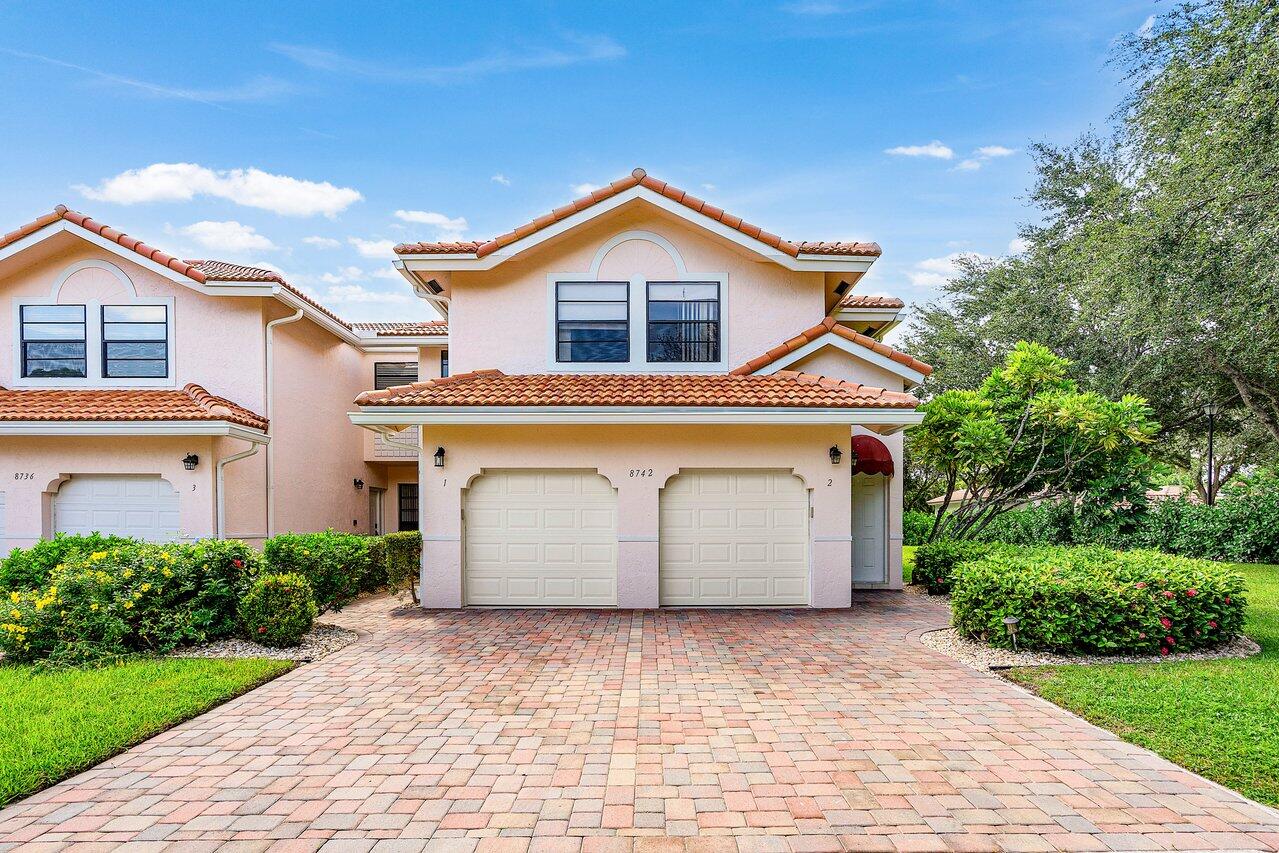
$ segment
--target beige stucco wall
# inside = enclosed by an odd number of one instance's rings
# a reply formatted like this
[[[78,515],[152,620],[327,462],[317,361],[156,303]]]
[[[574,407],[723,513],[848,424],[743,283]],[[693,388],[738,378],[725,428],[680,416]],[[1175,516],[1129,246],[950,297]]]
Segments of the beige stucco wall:
[[[650,608],[658,605],[658,499],[661,486],[682,469],[728,468],[789,470],[800,477],[809,488],[812,510],[810,553],[812,606],[845,607],[851,603],[851,489],[849,465],[832,466],[827,449],[838,442],[847,452],[850,436],[848,426],[741,426],[679,425],[679,441],[672,441],[672,427],[656,425],[618,426],[457,426],[424,428],[425,445],[446,447],[445,467],[423,466],[421,487],[424,510],[423,605],[427,607],[461,607],[463,559],[461,514],[465,487],[485,469],[572,468],[594,470],[609,479],[618,492],[618,604],[624,608]],[[631,477],[631,469],[651,469],[653,477]]]

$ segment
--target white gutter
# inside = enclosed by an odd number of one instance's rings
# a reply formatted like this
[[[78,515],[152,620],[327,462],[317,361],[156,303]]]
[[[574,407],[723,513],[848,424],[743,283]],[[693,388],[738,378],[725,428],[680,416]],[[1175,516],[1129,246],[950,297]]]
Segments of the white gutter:
[[[220,420],[216,421],[136,421],[122,422],[100,421],[18,421],[0,422],[0,435],[73,436],[225,436],[265,444],[269,439],[263,431],[245,427]]]
[[[273,416],[273,332],[275,327],[296,322],[304,316],[304,309],[299,307],[293,315],[269,321],[265,327],[265,414],[268,424],[268,436],[274,425]],[[267,538],[273,537],[275,530],[275,508],[274,504],[275,488],[273,476],[273,456],[269,443],[265,456],[266,478],[266,496]],[[233,461],[256,452],[256,446],[252,452],[247,452],[239,456],[233,457],[226,461]],[[222,472],[220,461],[218,471],[219,478]],[[219,500],[221,500],[221,490],[219,486]]]
[[[224,467],[228,464],[256,454],[265,442],[253,442],[249,449],[218,460],[216,464],[216,538],[220,540],[225,539],[225,506],[224,483]]]
[[[399,429],[422,424],[630,424],[658,423],[723,424],[846,424],[906,427],[921,423],[925,413],[912,409],[888,408],[817,409],[805,408],[751,407],[635,407],[618,406],[596,407],[543,406],[509,407],[456,406],[437,407],[371,406],[347,414],[353,424],[380,431],[379,427]]]

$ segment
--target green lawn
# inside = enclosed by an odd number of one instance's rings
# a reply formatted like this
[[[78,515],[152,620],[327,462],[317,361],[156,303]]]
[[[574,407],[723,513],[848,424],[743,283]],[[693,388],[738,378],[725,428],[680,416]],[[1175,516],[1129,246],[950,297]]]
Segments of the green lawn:
[[[1261,802],[1279,806],[1279,565],[1239,565],[1250,587],[1246,633],[1262,645],[1262,653],[1250,659],[1141,665],[1069,666],[1012,670],[1007,673],[1012,679],[1128,740]]]
[[[0,666],[0,806],[51,784],[98,763],[132,745],[242,693],[292,668],[292,663],[259,659],[233,660],[209,659],[148,659],[95,669],[72,669],[37,672],[28,666]]]

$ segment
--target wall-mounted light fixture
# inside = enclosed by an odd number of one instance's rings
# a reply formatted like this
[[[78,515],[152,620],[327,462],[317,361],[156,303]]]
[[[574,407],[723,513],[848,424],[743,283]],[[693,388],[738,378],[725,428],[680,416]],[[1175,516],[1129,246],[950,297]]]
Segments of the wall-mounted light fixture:
[[[192,453],[187,455],[183,458],[182,462],[186,470],[193,470],[199,465],[199,459],[198,455]]]
[[[433,456],[434,467],[440,468],[444,467],[445,457],[445,450],[442,446],[438,447]]]
[[[353,480],[354,489],[358,490],[363,490],[365,484],[362,479],[357,478]]]
[[[829,450],[829,454],[832,465],[839,465],[843,456],[842,450],[836,445],[832,445]]]

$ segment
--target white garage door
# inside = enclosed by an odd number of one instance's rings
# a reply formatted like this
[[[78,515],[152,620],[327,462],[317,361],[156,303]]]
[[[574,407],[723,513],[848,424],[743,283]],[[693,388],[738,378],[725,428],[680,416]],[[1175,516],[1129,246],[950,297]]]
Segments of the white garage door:
[[[660,496],[659,541],[660,604],[674,606],[770,605],[805,605],[809,604],[808,529],[808,494],[802,482],[789,472],[716,470],[682,473],[669,481]]]
[[[514,470],[485,473],[468,490],[464,504],[465,554],[465,600],[468,605],[529,606],[615,606],[617,598],[617,525],[616,492],[607,480],[594,472]]]
[[[168,482],[156,476],[130,476],[87,475],[75,476],[63,483],[53,499],[53,531],[77,534],[99,533],[134,537],[151,541],[170,541],[178,538],[180,526],[178,495]]]

